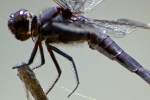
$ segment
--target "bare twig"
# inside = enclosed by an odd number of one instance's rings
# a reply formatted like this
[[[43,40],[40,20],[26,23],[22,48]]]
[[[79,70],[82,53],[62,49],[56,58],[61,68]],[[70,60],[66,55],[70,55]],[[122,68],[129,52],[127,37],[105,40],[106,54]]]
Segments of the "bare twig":
[[[27,65],[22,65],[24,66],[18,67],[18,75],[22,81],[25,85],[25,86],[27,89],[28,90],[29,90],[35,100],[48,100],[48,99],[46,95],[41,87],[39,82],[36,78],[35,74],[34,73]]]

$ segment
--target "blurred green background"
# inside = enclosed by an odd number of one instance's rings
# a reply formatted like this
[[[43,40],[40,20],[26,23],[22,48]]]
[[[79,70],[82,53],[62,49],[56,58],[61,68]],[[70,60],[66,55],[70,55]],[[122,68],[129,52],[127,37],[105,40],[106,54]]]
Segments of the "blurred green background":
[[[85,44],[77,45],[75,44],[67,46],[68,45],[57,45],[57,47],[66,52],[74,58],[78,70],[80,81],[80,85],[76,92],[71,96],[70,100],[149,100],[150,98],[150,86],[136,75],[130,72],[114,61],[112,61],[99,53],[99,52],[89,49],[87,43],[83,43]],[[26,100],[25,88],[20,80],[17,76],[17,71],[10,68],[14,66],[18,65],[24,62],[28,61],[31,52],[34,45],[31,39],[25,42],[21,42],[15,39],[10,32],[7,27],[7,22],[9,14],[16,11],[21,8],[27,9],[36,14],[38,14],[44,9],[48,7],[52,7],[55,3],[50,0],[0,0],[0,100]],[[106,0],[101,4],[99,5],[90,12],[84,15],[92,18],[103,19],[108,19],[127,18],[141,21],[146,22],[150,22],[150,0]],[[149,63],[150,55],[150,38],[150,30],[140,30],[128,35],[124,38],[113,38],[121,47],[148,69],[150,69],[150,61]],[[75,86],[75,79],[71,63],[62,57],[56,54],[58,60],[61,66],[62,70],[62,74],[61,78],[52,91],[48,94],[49,100],[69,100],[66,96],[70,93],[62,87],[65,87],[71,91]],[[46,60],[46,64],[41,68],[36,70],[36,74],[44,89],[46,91],[52,82],[53,82],[57,75],[55,67],[53,63],[50,58],[46,49],[44,49],[45,53]],[[41,62],[38,54],[33,65],[34,66]]]

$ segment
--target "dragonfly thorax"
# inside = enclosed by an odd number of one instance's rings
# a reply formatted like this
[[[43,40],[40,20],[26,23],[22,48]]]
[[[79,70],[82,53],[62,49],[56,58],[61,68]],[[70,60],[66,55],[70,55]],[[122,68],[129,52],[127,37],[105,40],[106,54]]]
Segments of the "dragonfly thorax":
[[[62,10],[62,16],[66,19],[70,19],[72,17],[72,13],[70,9],[66,9]]]

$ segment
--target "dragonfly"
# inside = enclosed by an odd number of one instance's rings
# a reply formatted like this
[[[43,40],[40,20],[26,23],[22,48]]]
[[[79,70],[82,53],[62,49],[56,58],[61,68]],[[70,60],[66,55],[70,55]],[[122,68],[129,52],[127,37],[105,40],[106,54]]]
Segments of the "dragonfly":
[[[79,85],[79,78],[77,69],[74,61],[72,57],[68,54],[59,49],[51,44],[62,44],[80,43],[87,42],[89,46],[92,50],[96,50],[112,60],[114,60],[121,64],[125,68],[139,76],[149,84],[150,84],[150,71],[145,68],[132,57],[121,48],[116,42],[111,39],[111,36],[123,37],[135,30],[140,29],[150,29],[150,25],[146,23],[141,22],[129,19],[106,20],[102,20],[89,18],[83,15],[83,13],[93,8],[104,1],[102,0],[53,0],[58,5],[53,7],[49,8],[44,11],[38,16],[30,13],[27,9],[21,9],[15,12],[10,14],[8,21],[8,26],[11,32],[17,40],[24,41],[30,38],[35,42],[35,44],[28,62],[25,64],[28,65],[32,64],[38,49],[40,53],[41,57],[41,63],[37,66],[33,68],[33,70],[38,68],[45,64],[45,59],[43,49],[43,45],[45,44],[49,54],[55,64],[58,75],[54,82],[46,93],[47,94],[49,93],[58,81],[62,73],[61,68],[55,56],[54,52],[64,57],[71,62],[73,67],[76,78],[76,86],[68,96],[69,97],[75,92]],[[12,68],[17,68],[21,66],[16,66]]]

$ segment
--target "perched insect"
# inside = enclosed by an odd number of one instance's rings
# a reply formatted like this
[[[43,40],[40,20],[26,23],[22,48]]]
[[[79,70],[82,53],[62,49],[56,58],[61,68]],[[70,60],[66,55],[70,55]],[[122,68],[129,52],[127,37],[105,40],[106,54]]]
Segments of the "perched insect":
[[[91,49],[95,49],[102,53],[111,59],[117,61],[123,66],[132,72],[136,73],[138,75],[150,84],[150,71],[149,71],[145,69],[135,60],[130,56],[122,49],[107,35],[112,34],[113,34],[120,37],[124,36],[137,28],[150,29],[150,26],[147,24],[132,20],[127,19],[109,20],[99,20],[87,18],[81,15],[86,10],[91,9],[97,5],[98,4],[102,2],[102,0],[53,0],[60,6],[53,7],[46,10],[39,16],[32,15],[28,10],[22,9],[16,12],[11,14],[9,19],[8,22],[8,26],[11,31],[16,38],[17,39],[23,41],[27,40],[31,37],[35,41],[35,45],[31,54],[29,61],[25,64],[30,65],[33,61],[35,56],[38,48],[39,48],[41,57],[41,64],[32,69],[35,69],[41,66],[45,63],[44,53],[43,51],[42,42],[44,42],[51,57],[56,67],[58,74],[58,76],[47,93],[52,89],[59,79],[61,75],[61,69],[57,61],[53,52],[54,51],[59,54],[68,59],[72,64],[75,72],[77,84],[73,91],[69,94],[69,96],[76,90],[79,84],[79,79],[76,67],[73,58],[67,54],[55,47],[49,44],[58,43],[64,43],[66,44],[74,42],[88,42],[89,46]],[[17,66],[13,68],[16,68],[20,66]]]

